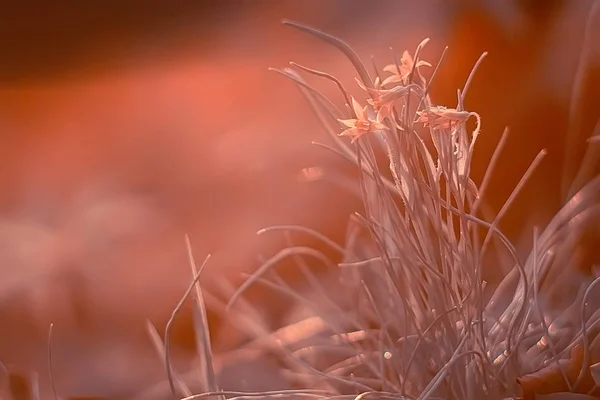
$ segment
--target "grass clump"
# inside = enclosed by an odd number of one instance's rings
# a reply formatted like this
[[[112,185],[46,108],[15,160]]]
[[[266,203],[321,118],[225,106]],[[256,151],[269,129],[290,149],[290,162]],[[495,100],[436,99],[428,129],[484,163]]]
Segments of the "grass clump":
[[[197,281],[209,258],[198,269],[188,240],[189,259],[194,279],[166,327],[164,342],[151,324],[148,330],[164,363],[169,379],[135,398],[143,399],[171,397],[184,399],[305,398],[324,400],[381,399],[503,399],[507,398],[600,399],[600,301],[599,274],[575,275],[573,265],[584,262],[579,255],[581,242],[600,222],[600,177],[592,174],[600,140],[600,122],[590,137],[589,147],[571,184],[564,187],[564,205],[546,226],[534,228],[532,250],[523,258],[498,227],[503,216],[547,152],[540,150],[499,212],[493,215],[486,205],[486,191],[509,130],[504,133],[480,183],[471,180],[471,163],[483,122],[475,110],[466,110],[463,104],[473,77],[485,54],[476,63],[463,88],[458,90],[456,105],[436,105],[429,94],[446,50],[435,65],[422,59],[422,51],[429,39],[422,41],[412,53],[407,51],[382,68],[367,68],[347,43],[326,33],[288,20],[283,23],[311,35],[340,50],[355,68],[357,97],[351,95],[342,82],[330,74],[295,63],[277,72],[292,80],[300,89],[334,145],[318,144],[353,164],[359,173],[356,184],[343,183],[352,195],[362,198],[363,209],[350,216],[346,241],[343,246],[304,226],[277,226],[260,230],[260,234],[275,232],[308,234],[339,253],[340,262],[331,260],[317,249],[291,245],[263,263],[232,295],[228,305],[218,304],[222,313],[234,305],[242,310],[232,321],[257,339],[230,354],[233,361],[275,353],[295,389],[266,392],[221,391],[213,367],[205,302],[209,294],[202,291]],[[176,315],[190,293],[193,297],[200,375],[193,371],[198,390],[188,388],[189,376],[176,373],[169,358],[169,330]],[[261,325],[252,306],[243,300],[244,290],[258,283],[278,290],[308,309],[308,315],[272,333]],[[311,287],[310,293],[295,291],[274,273],[273,266],[291,257],[305,274]],[[304,77],[324,79],[339,89],[339,102],[327,98]],[[319,262],[339,272],[333,282],[310,272],[308,262]],[[492,268],[509,271],[499,284],[484,282],[484,270]],[[574,90],[573,104],[577,104],[579,90]],[[581,54],[589,54],[589,39]]]
[[[521,258],[512,243],[498,230],[499,221],[546,154],[542,149],[496,216],[486,210],[485,195],[497,154],[493,156],[479,186],[470,178],[473,155],[483,122],[476,112],[463,108],[470,82],[485,54],[478,61],[452,107],[436,105],[428,94],[446,50],[434,66],[420,57],[427,40],[373,74],[346,43],[323,32],[288,20],[284,23],[316,37],[341,51],[355,67],[364,100],[351,96],[342,82],[330,74],[293,63],[294,69],[276,70],[297,84],[334,143],[334,147],[319,144],[356,165],[361,174],[353,193],[362,198],[364,210],[351,216],[346,245],[342,247],[307,228],[292,226],[273,227],[268,230],[297,231],[312,235],[341,253],[340,279],[333,288],[307,272],[314,292],[321,294],[316,302],[278,282],[265,279],[266,273],[283,258],[295,257],[301,265],[307,257],[326,264],[331,262],[317,250],[298,247],[285,249],[258,269],[231,298],[233,304],[247,287],[258,282],[276,288],[306,304],[314,315],[302,323],[311,323],[314,329],[302,340],[272,335],[298,384],[328,390],[335,399],[361,397],[427,399],[501,399],[521,395],[529,399],[540,393],[554,398],[576,392],[582,398],[597,398],[600,369],[600,341],[596,335],[600,312],[594,299],[598,276],[576,276],[568,267],[582,237],[599,222],[600,177],[579,177],[569,190],[563,207],[545,227],[533,230],[533,246],[527,258]],[[325,79],[336,85],[346,106],[341,108],[321,94],[300,72]],[[482,280],[485,268],[502,268],[509,271],[503,281],[493,287]],[[567,309],[551,306],[557,294],[566,299]],[[577,281],[570,292],[563,286],[566,279]],[[596,132],[588,150],[590,158],[595,150]],[[505,131],[496,152],[500,151],[509,131]],[[591,170],[583,161],[579,172]]]

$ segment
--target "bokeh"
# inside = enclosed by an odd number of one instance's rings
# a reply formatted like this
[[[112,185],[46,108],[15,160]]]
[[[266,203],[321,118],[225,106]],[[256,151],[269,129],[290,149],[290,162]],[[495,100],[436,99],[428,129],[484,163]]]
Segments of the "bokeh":
[[[207,292],[225,301],[224,279],[235,287],[266,258],[286,245],[286,238],[275,233],[257,237],[256,230],[270,225],[297,224],[309,226],[342,243],[348,217],[361,203],[342,188],[326,181],[307,182],[302,169],[318,168],[351,177],[353,168],[336,156],[309,143],[328,140],[297,88],[268,67],[283,68],[291,61],[329,72],[351,85],[355,74],[346,59],[334,49],[280,23],[282,18],[293,19],[343,38],[368,62],[371,55],[380,67],[407,48],[411,52],[424,37],[432,38],[423,57],[435,64],[445,46],[450,46],[431,90],[438,103],[455,106],[456,96],[482,52],[489,52],[470,87],[465,106],[483,117],[473,179],[479,181],[506,125],[511,130],[489,190],[489,207],[497,212],[537,153],[545,147],[549,154],[504,219],[502,228],[523,252],[531,243],[531,227],[545,224],[560,206],[565,160],[580,158],[587,139],[598,119],[598,51],[591,55],[593,62],[585,74],[581,128],[568,136],[569,107],[590,1],[483,0],[447,1],[376,0],[216,1],[82,3],[69,8],[47,1],[34,6],[14,5],[1,13],[0,38],[0,361],[13,372],[39,374],[42,393],[50,394],[47,362],[49,325],[53,323],[53,369],[57,387],[63,395],[93,395],[120,399],[165,378],[162,364],[146,332],[146,319],[162,330],[191,279],[184,236],[189,234],[197,260],[213,255],[202,281]],[[193,364],[191,308],[185,308],[174,328],[173,345],[181,369]],[[216,356],[242,342],[245,335],[228,326],[220,311],[211,311],[211,328]],[[292,305],[257,287],[247,297],[265,313],[265,323],[276,326]],[[280,273],[293,284],[301,282],[301,273],[284,264]],[[227,376],[225,386],[236,388],[238,375]],[[294,242],[317,246],[317,242],[298,236]],[[257,367],[237,368],[240,379]],[[485,271],[493,281],[506,271]],[[326,93],[336,96],[335,87],[321,86]]]

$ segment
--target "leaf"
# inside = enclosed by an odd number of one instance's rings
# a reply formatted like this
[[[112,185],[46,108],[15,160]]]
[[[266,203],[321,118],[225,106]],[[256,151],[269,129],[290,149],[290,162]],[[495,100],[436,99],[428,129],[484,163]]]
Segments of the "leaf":
[[[590,366],[583,366],[584,359],[583,354],[583,346],[577,345],[571,351],[569,359],[563,359],[551,363],[537,371],[518,378],[517,383],[522,386],[524,400],[533,399],[538,399],[540,395],[549,395],[570,392],[573,388],[570,387],[575,384],[582,369],[585,368],[583,379],[578,385],[576,389],[578,393],[587,393],[593,388],[594,383],[590,374],[591,370]],[[591,398],[589,396],[581,398]]]
[[[350,46],[340,39],[314,28],[310,27],[288,20],[283,20],[283,24],[290,26],[310,34],[335,47],[339,50],[350,60],[363,82],[368,88],[373,89],[374,85],[369,73],[357,54],[350,48]]]
[[[598,398],[585,394],[566,392],[559,392],[550,394],[536,396],[535,399],[538,400],[595,400]]]
[[[578,372],[571,360],[558,360],[559,365],[552,363],[535,372],[517,378],[517,382],[521,387],[523,391],[523,396],[524,400],[535,399],[537,394],[550,394],[568,391],[570,388],[563,378],[560,368],[562,368],[568,376],[570,371],[575,371],[575,379]]]
[[[600,386],[600,362],[599,362],[590,366],[590,372],[595,383],[595,384]]]

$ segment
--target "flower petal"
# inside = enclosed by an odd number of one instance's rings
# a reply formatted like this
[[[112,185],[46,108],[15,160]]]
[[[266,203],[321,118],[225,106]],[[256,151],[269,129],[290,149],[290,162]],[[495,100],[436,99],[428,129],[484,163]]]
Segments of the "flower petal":
[[[396,65],[397,64],[389,64],[384,67],[383,66],[383,71],[392,73],[398,75],[400,74],[400,72]]]
[[[431,119],[429,113],[426,111],[420,111],[418,112],[417,113],[418,117],[415,122],[422,123],[428,123]]]
[[[355,119],[338,119],[338,122],[350,128],[354,128],[356,125],[357,120]]]
[[[377,76],[374,81],[374,86],[376,89],[380,88],[381,84],[381,81],[379,76]]]
[[[371,131],[378,130],[387,130],[387,126],[377,121],[372,121],[371,124]]]
[[[397,83],[402,82],[403,84],[403,77],[397,74],[396,75],[392,75],[384,79],[382,83],[381,84],[382,86],[386,86],[392,83]]]
[[[355,99],[354,97],[351,97],[352,105],[353,109],[356,114],[357,119],[360,120],[364,118],[364,111],[365,111]]]
[[[359,136],[363,133],[358,129],[356,128],[349,128],[339,133],[338,136],[350,136],[354,137]]]
[[[401,60],[402,66],[405,66],[408,70],[412,69],[412,67],[414,63],[413,59],[409,52],[406,50],[405,50],[402,55]]]
[[[392,114],[393,103],[388,103],[380,107],[377,113],[376,122],[379,123],[383,122],[386,118]]]
[[[446,118],[450,120],[463,122],[467,121],[470,117],[471,115],[472,114],[466,111],[458,111],[455,109],[447,109],[442,112],[441,112],[440,116]]]

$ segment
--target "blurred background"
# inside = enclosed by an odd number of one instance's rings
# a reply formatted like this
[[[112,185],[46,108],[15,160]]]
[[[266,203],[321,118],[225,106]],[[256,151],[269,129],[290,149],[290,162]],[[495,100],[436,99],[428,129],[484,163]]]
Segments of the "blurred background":
[[[422,38],[431,37],[423,57],[435,65],[445,45],[450,47],[433,89],[434,101],[454,108],[457,94],[482,51],[489,51],[470,88],[465,107],[482,115],[483,125],[475,161],[474,178],[477,183],[506,125],[512,130],[488,195],[491,208],[497,212],[537,153],[546,147],[548,155],[503,222],[502,228],[523,252],[528,248],[533,224],[545,224],[561,205],[561,176],[566,160],[579,158],[598,118],[598,50],[592,52],[579,108],[585,119],[567,142],[569,102],[591,1],[481,0],[415,2],[407,0],[208,1],[82,3],[66,8],[50,2],[3,7],[0,40],[0,359],[15,374],[39,373],[42,393],[49,394],[47,359],[48,326],[53,322],[53,367],[57,388],[62,396],[89,395],[123,399],[165,376],[145,328],[147,318],[161,331],[191,279],[183,234],[189,233],[197,260],[212,252],[213,256],[202,280],[207,292],[222,293],[218,283],[225,278],[237,287],[246,273],[287,243],[278,233],[257,237],[256,230],[274,224],[305,224],[342,243],[348,215],[361,205],[342,189],[326,182],[303,182],[301,169],[317,166],[350,176],[355,169],[326,151],[310,145],[310,140],[328,141],[297,88],[268,67],[284,68],[292,60],[336,75],[351,87],[355,73],[340,52],[279,22],[286,17],[326,31],[347,41],[367,61],[374,55],[380,67],[392,61],[390,47],[398,54],[407,49],[412,53]],[[172,342],[183,366],[192,358],[191,311],[186,307],[176,325]],[[216,310],[210,316],[216,355],[243,340]],[[290,304],[270,301],[266,290],[254,290],[248,295],[270,322],[285,313]],[[239,388],[238,375],[227,374],[225,388]],[[281,271],[292,283],[300,274],[282,264]],[[320,246],[306,238],[297,237],[294,242]],[[323,91],[336,97],[336,92],[324,82]],[[600,38],[599,21],[591,34]],[[502,273],[490,269],[490,280]]]

